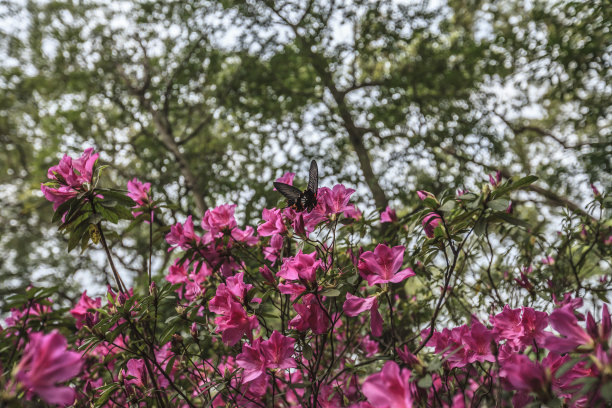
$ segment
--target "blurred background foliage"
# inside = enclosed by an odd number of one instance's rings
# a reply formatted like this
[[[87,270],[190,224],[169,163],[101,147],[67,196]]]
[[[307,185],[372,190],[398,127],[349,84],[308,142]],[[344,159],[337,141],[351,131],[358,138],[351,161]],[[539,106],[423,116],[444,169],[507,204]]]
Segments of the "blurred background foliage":
[[[73,256],[51,224],[52,209],[39,192],[47,170],[65,153],[78,156],[86,147],[95,147],[103,161],[114,164],[107,173],[109,186],[122,186],[133,177],[152,183],[156,197],[179,203],[162,220],[167,226],[191,214],[200,217],[206,209],[225,202],[236,202],[242,223],[256,224],[264,206],[275,206],[280,198],[270,183],[286,171],[297,172],[297,184],[304,184],[309,159],[318,159],[322,186],[341,182],[358,189],[358,206],[370,216],[390,205],[402,215],[420,206],[414,190],[479,189],[487,174],[499,169],[504,176],[534,174],[540,178],[515,205],[538,229],[561,230],[557,215],[566,207],[582,213],[592,196],[589,182],[608,192],[611,187],[612,9],[606,1],[480,0],[416,1],[327,0],[45,1],[0,1],[0,283],[0,298],[29,283],[59,284],[66,299],[74,299],[83,289],[106,282],[104,258]],[[135,278],[145,272],[148,236],[144,230],[114,241],[123,268]],[[161,224],[156,242],[160,254],[166,252]],[[168,259],[157,259],[157,274],[162,274]]]

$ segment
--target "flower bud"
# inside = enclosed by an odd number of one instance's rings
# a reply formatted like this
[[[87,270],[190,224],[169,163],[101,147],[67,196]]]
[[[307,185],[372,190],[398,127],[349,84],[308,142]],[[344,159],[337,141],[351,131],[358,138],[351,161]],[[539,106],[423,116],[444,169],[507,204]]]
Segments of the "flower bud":
[[[190,329],[190,333],[193,338],[197,338],[199,333],[197,328],[197,324],[195,322],[191,325]]]
[[[149,291],[150,295],[156,298],[157,296],[157,289],[155,281],[151,281],[151,283],[149,287]]]

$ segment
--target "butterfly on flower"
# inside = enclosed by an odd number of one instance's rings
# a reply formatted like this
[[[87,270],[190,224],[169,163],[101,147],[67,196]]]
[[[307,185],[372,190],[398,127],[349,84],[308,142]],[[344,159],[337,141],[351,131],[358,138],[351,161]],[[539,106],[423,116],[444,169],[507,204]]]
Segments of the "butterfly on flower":
[[[279,182],[273,182],[274,186],[287,200],[288,207],[292,208],[299,212],[304,211],[311,212],[317,204],[318,178],[318,167],[316,161],[312,160],[310,164],[309,179],[306,190],[302,191],[291,185]]]

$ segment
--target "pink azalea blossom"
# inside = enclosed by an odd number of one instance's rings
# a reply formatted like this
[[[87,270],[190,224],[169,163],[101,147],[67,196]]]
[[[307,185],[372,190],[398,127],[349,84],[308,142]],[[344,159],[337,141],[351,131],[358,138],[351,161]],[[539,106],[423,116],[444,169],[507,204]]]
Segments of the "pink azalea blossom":
[[[330,321],[325,310],[322,309],[315,295],[311,294],[307,294],[302,297],[302,303],[296,303],[293,306],[298,315],[289,322],[289,326],[294,328],[299,331],[304,331],[311,329],[316,334],[322,334],[326,332],[331,325]]]
[[[533,346],[535,341],[538,345],[543,342],[546,336],[544,330],[548,325],[548,315],[544,312],[535,311],[533,308],[524,307],[520,309],[512,309],[506,304],[502,312],[490,318],[492,324],[493,324],[496,335],[501,339],[506,339],[522,349],[528,346]]]
[[[290,185],[293,185],[293,181],[295,176],[295,173],[290,172],[286,172],[284,175],[274,181]],[[273,191],[277,191],[274,187]]]
[[[128,195],[127,196],[131,198],[138,204],[141,206],[149,204],[150,200],[149,193],[150,193],[151,185],[150,183],[143,183],[136,178],[135,178],[127,182]]]
[[[288,280],[301,280],[311,282],[316,282],[316,270],[322,266],[321,260],[316,260],[316,252],[309,254],[303,254],[301,250],[293,257],[289,257],[284,259],[280,270],[277,274],[277,276]]]
[[[507,380],[516,390],[520,391],[540,393],[545,392],[548,388],[548,376],[544,367],[539,363],[531,361],[526,355],[520,354],[516,354],[504,362],[499,375]]]
[[[88,309],[96,309],[101,307],[101,298],[96,298],[95,300],[87,296],[87,291],[84,291],[81,296],[78,302],[70,311],[71,315],[75,318],[77,330],[83,327],[83,322],[85,321],[85,317],[88,312]]]
[[[378,309],[378,302],[376,296],[372,296],[367,298],[361,298],[348,293],[346,295],[346,299],[343,305],[343,309],[347,316],[353,317],[358,315],[367,310],[369,310],[371,315],[371,331],[374,336],[379,337],[382,335],[383,324],[383,320]]]
[[[338,214],[350,209],[349,204],[350,197],[355,191],[354,189],[348,188],[341,184],[337,184],[331,189],[324,187],[318,191],[325,190],[325,192],[322,196],[325,202],[326,206],[326,214]]]
[[[238,366],[244,369],[244,376],[243,381],[246,383],[253,381],[265,374],[266,368],[275,369],[286,369],[298,367],[293,356],[294,352],[295,339],[284,336],[277,331],[273,331],[269,339],[264,341],[260,339],[256,339],[251,345],[243,344],[242,353],[235,358]]]
[[[261,350],[261,343],[260,339],[256,339],[251,345],[244,343],[242,347],[242,352],[236,356],[236,361],[238,366],[244,369],[243,382],[247,383],[256,379],[265,374],[266,366],[266,360]]]
[[[388,205],[383,213],[381,213],[380,218],[380,222],[383,223],[389,223],[396,222],[398,218],[397,217],[395,210],[391,209]]]
[[[184,224],[178,223],[171,226],[171,231],[165,236],[167,243],[172,247],[168,250],[173,250],[174,248],[179,247],[184,250],[187,250],[196,247],[200,242],[201,238],[196,235],[194,231],[194,227],[191,216],[188,216]]]
[[[273,265],[278,258],[283,245],[283,236],[277,234],[272,236],[268,247],[264,247],[263,249],[264,259],[271,261]]]
[[[71,187],[67,186],[61,186],[57,188],[53,188],[42,184],[40,189],[47,200],[53,203],[53,210],[56,211],[60,205],[73,198],[77,196],[78,192]]]
[[[256,316],[249,316],[242,305],[246,300],[246,294],[253,286],[249,284],[244,284],[242,272],[234,276],[227,279],[226,284],[220,284],[217,288],[216,293],[209,303],[209,309],[213,312],[219,315],[215,320],[217,327],[216,332],[222,333],[222,338],[223,342],[229,345],[235,345],[246,333],[250,339],[253,331],[259,324]]]
[[[257,227],[257,231],[260,236],[269,236],[277,234],[284,234],[287,230],[280,209],[275,208],[270,210],[263,208],[262,218],[265,222]]]
[[[366,357],[372,357],[376,355],[379,351],[379,347],[378,342],[377,342],[373,340],[368,336],[366,336],[360,341],[360,345],[365,354]]]
[[[94,165],[99,156],[98,153],[93,154],[93,148],[86,149],[81,157],[73,160],[70,156],[66,155],[61,159],[58,165],[50,167],[46,176],[52,180],[56,180],[60,183],[60,187],[52,187],[41,184],[41,190],[47,200],[53,202],[53,206],[54,212],[62,204],[72,198],[76,197],[83,184],[92,182]]]
[[[401,246],[397,246],[390,248],[384,244],[380,244],[375,248],[374,252],[370,251],[365,252],[359,257],[358,269],[361,276],[368,281],[369,286],[390,282],[395,283],[399,283],[407,278],[416,275],[411,268],[407,268],[400,271],[403,261],[405,247]]]
[[[555,261],[555,260],[552,256],[548,256],[541,260],[541,262],[542,264],[547,265],[554,265]]]
[[[23,355],[17,367],[16,380],[21,383],[29,393],[36,393],[45,403],[66,406],[74,403],[76,392],[70,387],[56,385],[74,377],[80,373],[83,362],[79,353],[67,350],[67,341],[57,330],[48,334],[40,333],[31,333]]]
[[[451,368],[459,367],[463,367],[476,361],[481,362],[494,362],[495,358],[492,353],[491,348],[491,343],[495,336],[494,331],[488,329],[481,323],[475,320],[470,327],[463,325],[450,330],[445,328],[440,332],[435,332],[426,345],[435,347],[434,353],[438,354],[442,354],[449,363]],[[428,331],[424,331],[421,335],[425,336]]]
[[[400,371],[399,365],[392,361],[386,362],[381,371],[368,377],[361,388],[369,403],[378,408],[412,408],[414,400],[412,390],[415,385],[410,383],[411,372],[405,368]]]
[[[281,294],[286,294],[291,295],[291,300],[295,300],[298,296],[306,290],[305,286],[298,283],[291,282],[289,283],[280,283],[277,285],[278,289]]]
[[[261,347],[266,359],[266,363],[269,368],[276,369],[288,369],[297,367],[295,360],[292,356],[294,352],[295,339],[283,335],[275,330],[270,337],[269,340],[263,341]]]
[[[494,339],[495,335],[493,331],[487,328],[477,320],[472,323],[469,332],[462,339],[465,351],[465,363],[484,362],[495,362],[495,358],[491,350],[491,343]]]
[[[127,196],[133,199],[138,205],[132,208],[138,209],[140,207],[144,207],[148,206],[151,202],[150,191],[151,187],[151,183],[143,183],[136,178],[135,178],[127,182],[128,195]],[[146,220],[145,222],[150,223],[153,219],[154,213],[152,209],[149,209],[150,213],[150,220]],[[132,213],[134,217],[137,217],[143,213],[143,211],[134,211]]]
[[[422,222],[426,236],[431,239],[435,236],[434,232],[436,228],[440,225],[442,221],[441,217],[437,213],[432,212],[425,216]]]
[[[93,154],[94,148],[87,148],[79,159],[72,159],[70,156],[66,155],[61,159],[58,165],[50,167],[47,174],[47,178],[59,181],[59,176],[61,176],[68,186],[77,189],[81,188],[84,183],[91,183],[93,176],[93,168],[99,156],[98,153]]]
[[[276,281],[272,272],[268,266],[264,264],[264,266],[259,268],[259,271],[264,278],[267,282],[273,285],[277,282]]]
[[[578,325],[578,321],[570,305],[564,306],[553,311],[549,317],[551,326],[564,337],[559,337],[549,334],[545,340],[545,347],[551,351],[558,353],[563,353],[572,351],[579,346],[584,346],[590,348],[594,348],[597,343],[608,344],[612,330],[612,325],[608,307],[604,304],[602,311],[602,319],[600,325],[596,324],[591,312],[587,314],[586,330]]]
[[[352,203],[347,204],[347,208],[344,212],[344,216],[348,218],[353,218],[351,219],[359,220],[362,218],[362,214],[360,210],[356,208],[356,206]]]
[[[431,198],[435,200],[435,195],[427,191],[423,190],[420,190],[416,192],[420,200],[424,200],[427,198]]]
[[[500,185],[501,183],[502,178],[501,171],[498,170],[495,174],[495,176],[491,175],[489,175],[489,181],[490,183],[494,188]]]
[[[213,236],[224,231],[230,231],[237,226],[237,224],[234,215],[236,204],[224,204],[211,210],[207,210],[202,220],[201,225],[204,230],[209,231]]]
[[[254,234],[254,230],[252,226],[247,226],[244,230],[237,228],[232,229],[231,234],[232,237],[235,241],[240,242],[248,246],[253,246],[257,244],[259,240]]]

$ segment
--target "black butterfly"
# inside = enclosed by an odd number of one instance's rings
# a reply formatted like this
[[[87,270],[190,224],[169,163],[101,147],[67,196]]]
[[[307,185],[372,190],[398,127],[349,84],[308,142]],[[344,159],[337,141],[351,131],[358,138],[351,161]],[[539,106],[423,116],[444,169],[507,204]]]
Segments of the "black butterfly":
[[[310,165],[308,186],[306,190],[302,192],[296,187],[284,183],[274,182],[274,186],[281,194],[287,198],[288,206],[298,211],[306,211],[310,213],[317,204],[318,178],[318,167],[316,161],[312,160]]]

